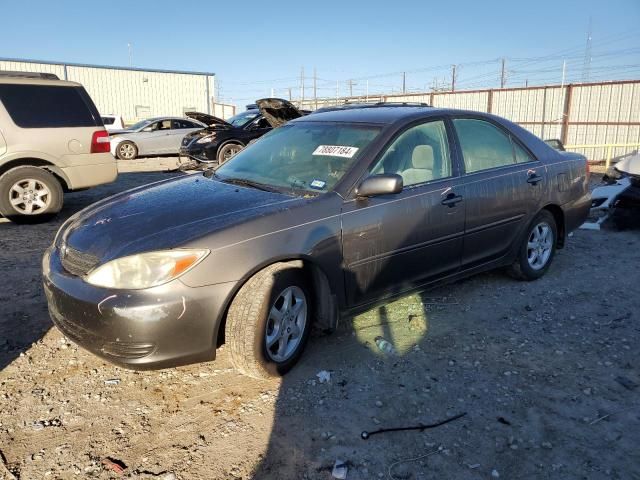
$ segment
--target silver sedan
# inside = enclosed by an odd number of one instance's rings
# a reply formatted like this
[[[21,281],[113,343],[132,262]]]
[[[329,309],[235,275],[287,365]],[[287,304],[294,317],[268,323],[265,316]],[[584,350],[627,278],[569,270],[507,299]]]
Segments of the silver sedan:
[[[139,156],[177,154],[184,136],[190,133],[206,128],[206,125],[196,120],[177,117],[158,117],[141,121],[124,130],[111,132],[111,154],[122,160],[132,160]]]

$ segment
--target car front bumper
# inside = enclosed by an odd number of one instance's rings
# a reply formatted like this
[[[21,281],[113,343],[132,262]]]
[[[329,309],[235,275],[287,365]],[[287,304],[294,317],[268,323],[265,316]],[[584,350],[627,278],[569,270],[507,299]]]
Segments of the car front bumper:
[[[177,280],[161,286],[143,290],[111,290],[92,286],[79,277],[72,275],[63,269],[57,249],[49,248],[43,257],[43,279],[50,315],[54,323],[63,334],[75,343],[98,356],[118,365],[134,369],[158,369],[211,360],[215,358],[218,329],[227,299],[231,293],[235,282],[192,288]]]
[[[215,149],[208,149],[203,146],[199,146],[195,147],[191,146],[189,147],[181,147],[179,151],[179,155],[187,157],[200,162],[217,163],[216,153]]]

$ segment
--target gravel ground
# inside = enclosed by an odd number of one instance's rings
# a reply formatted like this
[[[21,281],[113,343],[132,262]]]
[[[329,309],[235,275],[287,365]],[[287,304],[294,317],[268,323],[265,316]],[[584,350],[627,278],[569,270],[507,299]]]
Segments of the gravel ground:
[[[67,196],[66,208],[56,221],[34,227],[0,223],[0,453],[0,478],[38,479],[95,478],[231,479],[235,478],[330,479],[337,459],[347,467],[347,479],[507,478],[564,479],[602,478],[640,479],[639,372],[640,235],[631,231],[577,231],[544,278],[532,283],[517,282],[496,271],[430,291],[410,295],[351,318],[344,318],[334,336],[313,336],[300,365],[282,380],[259,381],[235,375],[223,346],[216,362],[153,372],[132,372],[112,366],[69,343],[50,323],[40,283],[40,257],[64,218],[92,202],[119,190],[168,176],[159,173],[122,175],[116,184]],[[465,417],[434,429],[380,434],[362,441],[362,430],[433,423],[465,411]],[[373,340],[380,334],[394,344],[396,354],[381,353]],[[318,372],[327,371],[331,379],[321,383]]]

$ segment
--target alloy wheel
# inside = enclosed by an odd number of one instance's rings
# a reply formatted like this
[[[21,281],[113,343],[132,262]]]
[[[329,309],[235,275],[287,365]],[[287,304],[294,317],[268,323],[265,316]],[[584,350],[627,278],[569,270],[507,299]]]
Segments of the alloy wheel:
[[[14,209],[21,214],[26,215],[34,215],[39,214],[47,210],[51,203],[51,193],[45,182],[30,178],[17,181],[9,190],[9,200]]]
[[[126,159],[130,159],[134,158],[135,154],[135,150],[134,146],[129,143],[125,143],[120,145],[119,145],[118,149],[121,157]]]
[[[293,356],[302,340],[307,320],[307,302],[305,294],[302,289],[296,286],[290,286],[280,293],[271,307],[267,321],[265,339],[266,352],[271,359],[276,362],[284,362]]]
[[[545,267],[550,259],[553,247],[554,238],[553,231],[550,225],[545,222],[541,222],[532,229],[529,236],[527,246],[527,258],[529,266],[535,270],[539,270]]]

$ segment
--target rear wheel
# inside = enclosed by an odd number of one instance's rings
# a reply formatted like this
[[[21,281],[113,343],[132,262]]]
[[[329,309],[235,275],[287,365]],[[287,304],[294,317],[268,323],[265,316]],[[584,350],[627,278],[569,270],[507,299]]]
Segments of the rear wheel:
[[[234,156],[243,149],[242,145],[234,143],[228,143],[221,147],[218,152],[217,159],[219,164],[223,164]]]
[[[13,221],[23,223],[33,223],[47,219],[52,215],[60,211],[63,201],[63,191],[59,181],[49,172],[39,167],[25,166],[11,169],[0,177],[0,213],[5,217]]]
[[[138,150],[136,145],[130,141],[122,141],[116,148],[116,156],[121,160],[132,160],[136,158],[138,154]]]
[[[307,282],[302,270],[288,263],[279,263],[266,268],[247,281],[239,291],[229,308],[225,332],[226,343],[230,348],[232,362],[239,372],[255,378],[264,378],[283,375],[297,363],[307,341],[311,324],[312,305]]]
[[[556,251],[557,239],[557,226],[554,218],[552,214],[546,210],[542,210],[536,216],[531,223],[521,243],[518,253],[518,257],[510,269],[510,272],[514,277],[525,280],[534,280],[543,276],[550,266]]]

